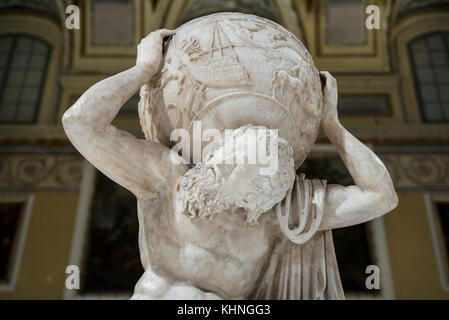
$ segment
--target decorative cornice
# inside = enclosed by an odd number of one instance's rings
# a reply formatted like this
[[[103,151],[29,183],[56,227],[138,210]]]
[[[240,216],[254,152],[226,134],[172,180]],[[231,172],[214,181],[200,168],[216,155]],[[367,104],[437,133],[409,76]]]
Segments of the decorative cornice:
[[[384,153],[376,152],[384,163],[387,168],[398,191],[434,191],[449,190],[449,153]],[[335,154],[321,155],[311,154],[300,169],[305,172],[310,177],[322,179],[327,179],[329,183],[347,185],[353,184],[352,178],[341,159]]]
[[[449,190],[449,154],[429,154],[423,153],[421,154],[381,154],[380,156],[387,167],[394,183],[397,189],[401,191],[426,190]]]
[[[81,178],[83,160],[81,156],[75,153],[69,154],[61,154],[55,153],[51,154],[33,153],[19,153],[15,154],[0,154],[0,190],[5,191],[77,191]]]

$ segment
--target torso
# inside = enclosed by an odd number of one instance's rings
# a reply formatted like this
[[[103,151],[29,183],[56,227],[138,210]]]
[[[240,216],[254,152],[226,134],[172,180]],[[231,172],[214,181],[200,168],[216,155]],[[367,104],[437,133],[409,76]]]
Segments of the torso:
[[[141,226],[139,241],[141,256],[145,269],[150,269],[171,283],[188,283],[195,287],[205,291],[209,291],[225,298],[245,298],[250,292],[271,249],[271,245],[279,230],[274,212],[266,212],[260,217],[258,225],[245,225],[245,215],[241,213],[221,212],[209,220],[190,219],[176,210],[174,185],[160,185],[158,194],[154,198],[139,202],[139,222]]]

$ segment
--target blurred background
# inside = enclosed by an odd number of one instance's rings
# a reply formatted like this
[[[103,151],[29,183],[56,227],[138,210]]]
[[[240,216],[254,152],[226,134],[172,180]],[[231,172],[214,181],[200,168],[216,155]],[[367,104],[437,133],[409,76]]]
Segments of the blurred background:
[[[352,133],[370,146],[386,164],[395,183],[399,197],[399,207],[384,217],[365,224],[333,231],[341,278],[348,299],[449,299],[449,0],[443,0],[163,0],[1,0],[0,5],[0,299],[102,299],[129,298],[135,283],[142,273],[137,244],[138,225],[135,200],[132,194],[115,184],[95,169],[79,155],[66,138],[61,125],[62,114],[85,90],[98,81],[133,66],[136,58],[136,46],[145,35],[159,28],[172,29],[196,17],[222,11],[235,11],[259,15],[279,23],[296,35],[311,52],[319,69],[330,71],[337,79],[339,87],[339,111],[342,122]],[[331,183],[352,184],[351,178],[338,156],[325,138],[321,136],[314,150],[300,169],[310,178],[324,178]],[[121,110],[114,124],[142,138],[137,111],[138,96],[134,96]],[[67,265],[78,265],[81,273],[81,287],[78,291],[65,289]],[[380,290],[366,290],[366,266],[375,264],[380,267]],[[80,30],[67,30],[65,8],[71,4],[80,6]],[[380,30],[367,30],[365,8],[372,3],[380,8]]]

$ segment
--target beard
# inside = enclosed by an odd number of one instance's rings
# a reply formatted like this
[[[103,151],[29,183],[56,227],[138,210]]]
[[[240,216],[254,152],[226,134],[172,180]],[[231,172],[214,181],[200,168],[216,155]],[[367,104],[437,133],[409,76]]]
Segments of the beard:
[[[184,176],[179,179],[177,189],[177,197],[182,206],[182,212],[187,216],[191,218],[198,217],[203,220],[207,217],[212,218],[215,214],[239,208],[243,208],[246,215],[246,223],[253,224],[257,224],[259,217],[264,213],[269,211],[278,203],[284,199],[287,191],[293,187],[293,183],[295,179],[293,152],[291,148],[285,140],[281,138],[279,141],[278,157],[279,163],[279,167],[277,171],[269,176],[260,174],[251,181],[247,181],[244,177],[242,181],[247,188],[243,188],[245,194],[237,194],[237,192],[231,192],[229,187],[222,188],[223,181],[223,177],[217,178],[215,174],[214,167],[208,163],[213,162],[214,152],[209,153],[204,161],[187,171]]]
[[[230,209],[233,205],[233,201],[228,197],[220,195],[217,191],[215,175],[211,169],[202,162],[191,169],[187,171],[185,175],[181,177],[178,183],[178,198],[182,205],[182,210],[184,214],[191,218],[195,218],[197,217],[203,220],[208,217],[210,219],[216,214]]]
[[[257,224],[260,216],[274,207],[276,203],[280,202],[284,199],[286,192],[293,185],[287,175],[260,176],[252,182],[253,189],[249,192],[245,194],[232,196],[219,193],[217,180],[214,172],[207,164],[200,163],[186,172],[184,176],[178,181],[177,192],[177,197],[182,206],[182,212],[191,219],[198,218],[203,221],[207,218],[212,219],[214,215],[220,213],[238,208],[243,208],[246,215],[246,223],[251,225]]]
[[[207,218],[212,219],[214,215],[220,213],[237,208],[243,208],[246,215],[246,223],[253,225],[258,223],[258,219],[263,213],[268,211],[278,202],[284,198],[285,193],[276,176],[269,178],[265,176],[261,176],[253,181],[254,190],[243,195],[233,197],[224,195],[218,192],[215,174],[207,165],[201,163],[186,172],[184,176],[178,180],[177,197],[181,204],[183,214],[192,219],[197,218],[204,220]]]

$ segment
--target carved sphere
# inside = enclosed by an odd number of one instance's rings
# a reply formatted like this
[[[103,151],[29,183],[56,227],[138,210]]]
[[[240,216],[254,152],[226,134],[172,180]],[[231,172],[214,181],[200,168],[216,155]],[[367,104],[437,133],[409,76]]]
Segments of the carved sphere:
[[[194,121],[201,121],[201,129],[216,128],[220,130],[235,129],[247,124],[261,125],[271,129],[279,129],[279,134],[287,140],[293,148],[296,168],[300,165],[314,143],[318,134],[322,111],[322,93],[319,73],[308,51],[294,35],[279,25],[269,20],[252,15],[236,13],[219,13],[195,19],[179,27],[167,46],[160,73],[147,85],[141,89],[141,101],[139,105],[139,112],[142,128],[147,139],[160,141],[168,146],[175,144],[169,140],[172,129],[181,128],[188,129],[193,136]]]

